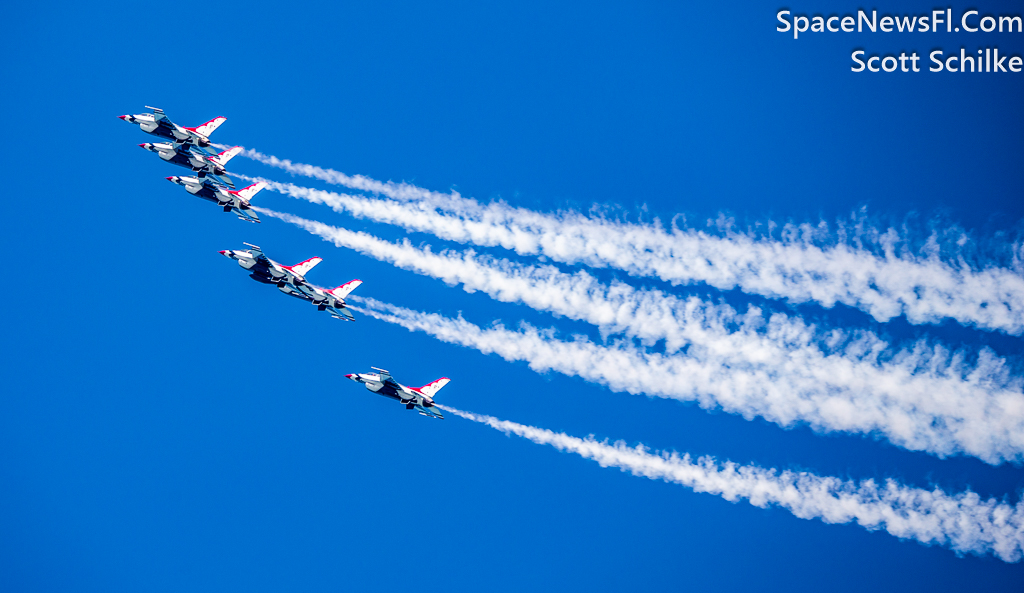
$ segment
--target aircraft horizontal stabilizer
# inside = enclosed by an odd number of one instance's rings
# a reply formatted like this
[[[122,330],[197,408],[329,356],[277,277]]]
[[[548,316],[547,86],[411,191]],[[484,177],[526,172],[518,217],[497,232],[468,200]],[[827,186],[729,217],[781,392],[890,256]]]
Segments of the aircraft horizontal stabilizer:
[[[444,419],[444,416],[433,408],[425,408],[418,405],[414,407],[420,414],[428,417],[440,419]]]
[[[237,214],[239,219],[254,223],[260,223],[260,220],[256,214],[244,211],[234,207],[233,211]]]

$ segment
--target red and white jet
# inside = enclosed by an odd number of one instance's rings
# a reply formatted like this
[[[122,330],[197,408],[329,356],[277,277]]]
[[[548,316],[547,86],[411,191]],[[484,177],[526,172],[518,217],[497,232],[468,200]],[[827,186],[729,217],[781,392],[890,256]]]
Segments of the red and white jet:
[[[190,128],[180,126],[170,121],[161,109],[147,106],[153,113],[119,116],[121,120],[139,125],[144,132],[180,144],[189,144],[204,147],[210,146],[209,135],[226,121],[226,117],[217,117],[199,126]]]
[[[193,146],[167,142],[163,143],[147,143],[139,144],[143,149],[157,153],[163,160],[189,169],[197,173],[199,178],[204,178],[208,175],[214,175],[223,183],[233,188],[235,183],[227,176],[225,166],[231,159],[242,151],[242,147],[237,146],[214,155],[209,154]]]
[[[443,377],[421,387],[410,387],[402,385],[396,382],[388,371],[374,367],[370,367],[378,373],[367,373],[347,374],[346,377],[356,382],[364,384],[368,390],[383,396],[400,402],[409,410],[415,409],[422,415],[433,418],[442,419],[445,417],[436,409],[433,399],[437,392],[451,381],[448,377]]]
[[[173,183],[183,186],[190,194],[215,203],[222,207],[225,212],[235,212],[240,219],[255,223],[260,223],[259,217],[251,209],[250,201],[256,194],[268,185],[264,182],[258,182],[239,190],[231,190],[214,182],[209,178],[171,176],[166,178]]]
[[[287,284],[279,289],[283,292],[310,302],[317,306],[318,311],[328,311],[334,319],[353,321],[356,320],[347,307],[344,298],[363,282],[356,279],[329,290],[306,283],[298,286]]]
[[[284,293],[314,303],[320,311],[326,310],[336,319],[354,321],[354,316],[348,311],[344,298],[363,282],[359,280],[353,280],[330,290],[325,289],[312,285],[305,280],[305,275],[314,267],[321,262],[322,258],[314,257],[293,266],[284,266],[266,257],[258,246],[246,243],[250,250],[221,250],[221,254],[237,261],[241,267],[250,271],[250,277],[259,282],[267,284],[275,284]]]

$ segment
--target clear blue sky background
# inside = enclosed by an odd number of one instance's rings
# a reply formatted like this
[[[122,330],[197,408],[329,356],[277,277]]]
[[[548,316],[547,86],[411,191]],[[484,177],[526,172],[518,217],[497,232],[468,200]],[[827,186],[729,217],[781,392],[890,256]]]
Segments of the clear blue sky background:
[[[877,478],[1020,499],[1022,468],[910,453],[869,438],[815,434],[663,400],[619,394],[559,375],[545,375],[367,318],[346,325],[253,281],[216,251],[255,242],[284,264],[322,255],[310,279],[326,286],[361,277],[360,294],[427,311],[593,333],[585,327],[463,291],[336,248],[283,223],[245,224],[162,179],[184,172],[135,147],[151,138],[115,118],[155,104],[184,126],[227,115],[214,139],[341,170],[540,209],[617,205],[628,219],[685,215],[697,224],[722,212],[740,221],[836,219],[863,208],[883,222],[958,224],[982,238],[1018,237],[1024,170],[1023,74],[852,74],[848,54],[860,46],[872,53],[989,47],[1024,55],[1023,35],[829,34],[799,39],[775,31],[775,4],[682,7],[671,4],[420,3],[80,3],[39,5],[7,2],[2,7],[3,218],[0,240],[7,278],[0,341],[0,589],[7,591],[589,590],[860,591],[870,590],[1021,591],[1024,568],[987,557],[966,557],[849,525],[827,525],[625,474],[460,420],[429,421],[344,380],[344,374],[384,365],[402,382],[419,385],[445,374],[454,379],[438,398],[454,406],[556,430],[853,479]],[[1019,362],[1020,340],[947,325],[921,328],[899,320],[880,326],[855,310],[796,307],[698,287],[678,291],[802,314],[812,320],[874,329],[898,341],[926,335],[971,348],[986,344]],[[406,234],[264,191],[257,203],[394,239]],[[853,14],[859,6],[831,1],[789,6],[797,13]],[[918,2],[876,6],[880,11],[920,14],[940,6]],[[232,169],[286,179],[286,175],[239,158]],[[982,12],[1021,12],[1021,3],[985,3]],[[444,246],[438,239],[410,234],[412,241]]]

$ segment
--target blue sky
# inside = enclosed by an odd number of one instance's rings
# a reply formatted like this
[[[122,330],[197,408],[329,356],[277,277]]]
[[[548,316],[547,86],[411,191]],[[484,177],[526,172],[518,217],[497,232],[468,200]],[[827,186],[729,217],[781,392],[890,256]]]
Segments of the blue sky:
[[[1024,37],[1017,35],[788,35],[776,32],[775,6],[681,7],[668,4],[478,4],[217,4],[5,5],[0,11],[9,31],[0,39],[6,210],[0,242],[9,266],[0,354],[7,385],[0,398],[0,587],[8,591],[351,590],[822,590],[1019,590],[1024,568],[989,556],[966,556],[852,525],[833,525],[633,476],[455,418],[431,422],[346,381],[343,375],[383,365],[401,382],[418,386],[443,375],[453,378],[437,400],[459,408],[558,431],[854,480],[896,478],[907,485],[1020,500],[1024,479],[1020,466],[910,452],[877,438],[790,428],[673,401],[619,393],[553,372],[547,374],[362,316],[355,324],[341,323],[253,281],[216,251],[257,243],[282,264],[323,256],[310,280],[329,287],[360,277],[358,295],[484,324],[521,322],[602,339],[590,326],[462,290],[331,245],[279,220],[247,225],[161,179],[185,172],[136,147],[152,138],[115,118],[156,104],[183,126],[228,116],[213,138],[306,163],[544,211],[606,207],[630,222],[684,215],[692,227],[725,213],[742,225],[759,221],[830,222],[865,209],[872,222],[910,226],[912,234],[951,226],[966,230],[987,253],[1020,237],[1024,74],[852,74],[848,57],[855,46],[876,53],[986,47],[1024,55]],[[871,330],[900,345],[924,337],[973,351],[986,345],[1020,369],[1020,338],[953,324],[915,325],[901,317],[882,324],[853,308],[800,305],[699,285],[684,287],[600,269],[596,276],[742,306],[752,304],[826,325]],[[346,216],[269,191],[258,204],[393,240],[462,249],[437,238]],[[239,157],[232,171],[328,188]],[[788,8],[797,13],[853,14],[859,6],[817,2]],[[1020,13],[1019,5],[991,3],[982,12]],[[920,15],[936,7],[914,2],[897,10]],[[530,264],[499,249],[476,249]]]

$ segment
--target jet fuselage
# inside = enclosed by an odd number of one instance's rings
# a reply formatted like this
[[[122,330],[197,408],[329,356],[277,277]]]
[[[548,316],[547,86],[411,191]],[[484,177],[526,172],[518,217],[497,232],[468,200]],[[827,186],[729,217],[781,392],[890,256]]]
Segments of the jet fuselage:
[[[356,382],[361,383],[369,390],[382,396],[407,404],[411,403],[428,407],[433,406],[433,400],[403,385],[393,382],[382,381],[380,375],[375,373],[346,374],[346,377]]]

